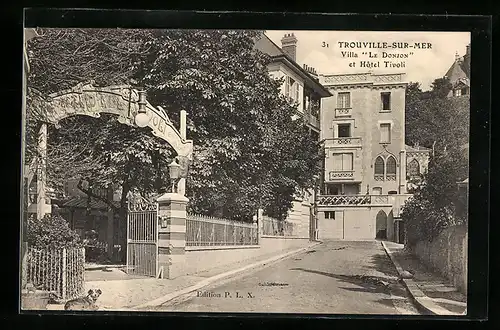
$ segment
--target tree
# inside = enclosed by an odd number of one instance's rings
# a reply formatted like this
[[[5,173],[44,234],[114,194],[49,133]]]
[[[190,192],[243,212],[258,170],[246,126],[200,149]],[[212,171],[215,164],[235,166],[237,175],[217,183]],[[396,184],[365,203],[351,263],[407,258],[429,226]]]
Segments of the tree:
[[[416,143],[427,148],[432,148],[432,147],[444,149],[455,144],[462,145],[468,142],[469,112],[469,99],[459,98],[447,98],[449,83],[448,79],[435,79],[432,85],[432,90],[426,93],[421,91],[418,84],[409,83],[406,94],[407,99],[406,106],[406,135],[405,137],[406,143],[411,145]]]
[[[405,224],[409,249],[419,241],[426,240],[432,240],[442,229],[452,225],[467,223],[467,215],[463,213],[464,198],[459,193],[457,182],[464,180],[468,175],[468,156],[463,149],[469,138],[469,98],[447,98],[450,87],[448,79],[435,79],[430,92],[421,92],[416,84],[409,84],[407,91],[408,100],[406,110],[406,143],[414,143],[433,148],[433,155],[430,159],[427,172],[424,176],[423,181],[413,192],[413,196],[404,206],[402,216]]]
[[[249,220],[258,205],[277,210],[275,194],[279,193],[284,200],[290,199],[294,191],[311,185],[318,148],[303,126],[291,119],[295,108],[278,93],[280,83],[270,78],[266,68],[269,58],[253,48],[254,40],[260,36],[260,31],[174,30],[148,30],[48,29],[29,45],[33,62],[28,84],[44,94],[73,86],[77,83],[93,79],[98,86],[130,82],[146,88],[148,100],[153,104],[165,108],[174,123],[178,123],[179,109],[188,110],[188,137],[194,141],[195,151],[187,186],[191,210],[208,214]],[[69,170],[99,185],[118,183],[122,186],[122,198],[126,191],[135,188],[140,189],[145,193],[154,191],[154,173],[168,173],[164,167],[171,154],[144,129],[137,129],[119,125],[111,115],[98,120],[78,117],[63,121],[67,131],[60,131],[51,141],[54,150],[64,150],[74,145],[82,157],[68,161],[81,162],[80,166],[68,167],[65,159],[58,165],[53,163],[54,173],[53,178],[64,178],[63,172]],[[78,136],[88,136],[87,142],[79,140]],[[28,117],[39,119],[33,111]],[[162,174],[159,179],[164,182],[168,179]],[[275,211],[283,215],[286,210]]]

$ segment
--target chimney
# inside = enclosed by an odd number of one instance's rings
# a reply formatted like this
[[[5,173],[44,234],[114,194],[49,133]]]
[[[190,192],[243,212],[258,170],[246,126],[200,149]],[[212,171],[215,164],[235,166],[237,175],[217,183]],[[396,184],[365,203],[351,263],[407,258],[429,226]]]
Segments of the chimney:
[[[305,64],[304,63],[304,68],[315,80],[319,80],[318,75],[315,68],[309,66]]]
[[[289,34],[285,34],[285,36],[281,39],[282,47],[281,47],[284,53],[290,57],[293,61],[296,61],[296,57],[297,39],[294,35],[293,33]]]

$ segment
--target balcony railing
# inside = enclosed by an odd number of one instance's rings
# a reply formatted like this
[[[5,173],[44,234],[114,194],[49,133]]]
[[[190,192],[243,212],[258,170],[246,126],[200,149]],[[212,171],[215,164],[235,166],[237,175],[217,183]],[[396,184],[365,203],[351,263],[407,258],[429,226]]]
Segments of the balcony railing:
[[[335,111],[335,116],[338,117],[350,117],[352,114],[352,108],[336,108]]]
[[[319,128],[319,119],[315,116],[311,114],[310,116],[309,114],[309,124],[314,127],[317,128]]]
[[[354,171],[350,170],[352,171],[330,171],[329,174],[329,180],[332,181],[336,180],[353,179],[354,177]]]
[[[322,195],[318,196],[318,206],[344,206],[351,205],[355,206],[368,205],[391,205],[397,210],[398,214],[402,207],[411,196],[410,194],[400,194],[396,195]]]
[[[338,138],[335,138],[325,139],[325,146],[328,147],[351,147],[355,146],[357,147],[361,146],[361,137],[342,137]]]

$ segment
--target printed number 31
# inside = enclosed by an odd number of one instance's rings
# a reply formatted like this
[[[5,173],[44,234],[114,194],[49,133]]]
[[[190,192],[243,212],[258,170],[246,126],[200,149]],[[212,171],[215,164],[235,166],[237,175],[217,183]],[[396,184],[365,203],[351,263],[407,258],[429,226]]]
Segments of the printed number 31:
[[[329,46],[328,43],[327,43],[323,41],[322,43],[322,47],[328,47]]]

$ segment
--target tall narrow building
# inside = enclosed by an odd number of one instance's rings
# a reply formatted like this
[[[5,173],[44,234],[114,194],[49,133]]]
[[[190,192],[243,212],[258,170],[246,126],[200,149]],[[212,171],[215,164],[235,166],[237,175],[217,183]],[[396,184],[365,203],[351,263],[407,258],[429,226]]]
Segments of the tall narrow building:
[[[278,78],[284,78],[284,82],[281,88],[281,92],[290,99],[291,102],[298,103],[296,116],[294,117],[303,119],[309,130],[311,135],[314,139],[319,140],[321,127],[320,116],[321,99],[332,95],[319,81],[318,74],[315,69],[306,65],[298,65],[296,55],[299,41],[293,33],[283,35],[280,48],[263,33],[256,41],[255,48],[267,54],[271,57],[271,61],[268,65],[268,70],[271,77]],[[296,196],[293,206],[288,215],[287,220],[295,225],[294,234],[301,237],[309,237],[312,231],[311,226],[313,215],[313,208],[315,197],[315,191],[305,191],[302,196]]]

